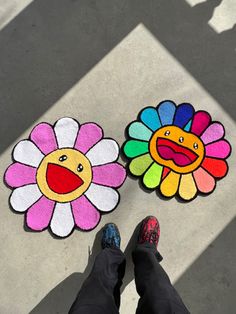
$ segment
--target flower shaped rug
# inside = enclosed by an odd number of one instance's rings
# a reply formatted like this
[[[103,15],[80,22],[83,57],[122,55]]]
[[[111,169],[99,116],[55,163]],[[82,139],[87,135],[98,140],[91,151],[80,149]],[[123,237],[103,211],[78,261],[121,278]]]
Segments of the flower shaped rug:
[[[216,186],[216,180],[223,178],[227,174],[228,168],[226,158],[231,154],[231,147],[228,141],[224,139],[225,133],[224,127],[220,122],[212,121],[210,114],[205,111],[195,111],[191,104],[185,103],[176,106],[174,102],[166,100],[160,103],[156,108],[152,107],[148,107],[142,110],[139,115],[138,120],[133,122],[128,126],[127,131],[128,139],[123,148],[126,156],[130,159],[129,168],[131,174],[138,177],[142,177],[142,182],[145,187],[152,189],[158,188],[164,197],[172,197],[177,195],[184,200],[192,200],[197,196],[198,192],[206,194],[213,192]]]
[[[96,227],[100,220],[101,213],[113,211],[119,202],[119,194],[116,188],[120,187],[126,178],[126,172],[123,166],[116,162],[119,156],[119,146],[113,139],[103,138],[103,129],[94,123],[86,123],[81,125],[75,120],[71,118],[62,118],[56,122],[54,126],[47,123],[40,123],[32,130],[29,139],[20,141],[13,150],[13,157],[14,163],[9,166],[5,173],[5,181],[9,187],[14,189],[10,197],[10,203],[13,209],[18,212],[26,212],[25,218],[26,224],[32,230],[41,231],[49,227],[55,236],[65,237],[71,234],[75,226],[83,230],[90,230]]]

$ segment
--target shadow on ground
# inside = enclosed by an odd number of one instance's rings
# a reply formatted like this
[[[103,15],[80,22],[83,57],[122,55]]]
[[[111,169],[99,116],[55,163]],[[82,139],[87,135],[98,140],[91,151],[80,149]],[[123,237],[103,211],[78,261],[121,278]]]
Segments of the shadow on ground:
[[[92,249],[88,248],[89,252],[88,264],[86,268],[83,273],[74,273],[65,279],[47,294],[41,301],[30,313],[33,314],[52,314],[67,313],[76,297],[77,294],[82,284],[89,274],[91,270],[96,256],[101,249],[101,244],[102,228],[96,235]]]
[[[236,217],[209,246],[199,257],[186,271],[175,284],[175,287],[192,313],[196,314],[215,313],[213,314],[234,313],[235,307],[236,275],[236,270],[235,266],[236,254],[234,242],[236,231]],[[93,249],[93,253],[90,259],[87,267],[84,273],[75,273],[71,275],[63,281],[50,292],[45,297],[30,313],[33,314],[58,314],[67,313],[77,294],[83,282],[88,275],[90,271],[96,255],[100,249],[100,244],[101,230],[97,234]],[[121,294],[127,285],[134,279],[133,268],[131,257],[131,253],[136,243],[137,235],[140,225],[138,225],[133,234],[126,248],[125,253],[127,263],[125,275],[121,291]]]
[[[219,235],[197,259],[185,272],[176,283],[175,287],[179,292],[185,301],[187,305],[191,310],[191,313],[198,314],[205,314],[209,313],[220,314],[230,314],[235,313],[236,270],[235,264],[236,258],[235,242],[236,234],[236,218],[234,218]]]
[[[102,228],[96,235],[93,247],[91,251],[93,251],[89,258],[87,267],[83,273],[74,273],[72,274],[64,280],[46,295],[41,301],[29,314],[63,314],[67,313],[76,297],[76,296],[82,285],[82,284],[89,274],[91,270],[96,256],[101,249],[101,244]],[[132,262],[131,253],[135,245],[140,224],[136,228],[130,240],[124,253],[126,257],[126,272],[121,289],[121,294],[127,285],[134,279],[133,270],[133,266]]]
[[[208,24],[216,6],[220,4],[221,0],[209,0],[192,7],[183,0],[133,0],[123,1],[117,0],[111,1],[103,0],[99,1],[87,0],[35,0],[0,32],[0,79],[1,83],[0,96],[1,119],[0,133],[5,135],[1,139],[0,152],[4,151],[20,134],[45,112],[125,37],[141,22],[224,108],[230,114],[232,118],[236,119],[236,111],[235,107],[236,95],[235,83],[236,79],[236,28],[217,34]]]

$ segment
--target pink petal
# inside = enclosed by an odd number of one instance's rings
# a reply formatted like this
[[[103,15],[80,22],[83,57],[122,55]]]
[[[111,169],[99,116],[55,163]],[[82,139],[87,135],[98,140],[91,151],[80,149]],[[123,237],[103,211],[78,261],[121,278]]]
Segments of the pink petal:
[[[191,128],[191,132],[199,136],[203,133],[206,128],[207,128],[211,121],[211,117],[210,116],[207,112],[203,111],[199,111],[195,113],[192,124]]]
[[[231,151],[231,147],[229,143],[225,140],[222,140],[215,142],[211,144],[206,145],[205,148],[206,156],[219,158],[224,159],[228,157],[230,155]]]
[[[112,163],[103,165],[99,166],[96,166],[92,168],[93,176],[93,183],[113,187],[117,187],[121,186],[124,181],[126,177],[126,172],[125,168],[121,165],[117,163]]]
[[[74,217],[75,222],[78,227],[84,230],[88,230],[92,229],[99,223],[100,219],[100,214],[98,210],[89,202],[85,195],[82,196],[71,203],[72,205],[72,209]]]
[[[201,138],[202,142],[203,140],[204,144],[207,144],[213,142],[220,139],[224,136],[224,128],[222,124],[217,122],[216,123],[212,123],[205,131],[202,135]]]
[[[48,227],[49,223],[51,219],[55,204],[55,202],[46,198],[46,197],[42,196],[38,201],[29,208],[26,216],[26,220],[27,226],[33,230],[40,231]]]
[[[37,125],[36,125],[34,129],[32,131],[30,135],[30,138],[38,147],[45,155],[50,153],[58,148],[58,147],[54,131],[51,125],[50,125],[46,123],[41,123]]]
[[[208,173],[202,168],[200,167],[193,173],[196,184],[199,191],[203,193],[209,193],[213,191],[215,187],[215,179]]]
[[[75,148],[83,153],[87,153],[88,150],[98,142],[102,139],[103,135],[103,130],[97,124],[93,123],[88,123],[81,125],[76,141],[74,146]]]
[[[17,162],[12,164],[7,168],[7,169],[5,173],[5,182],[11,187],[18,187],[30,184],[36,183],[36,173],[37,169],[33,167],[29,166]]]

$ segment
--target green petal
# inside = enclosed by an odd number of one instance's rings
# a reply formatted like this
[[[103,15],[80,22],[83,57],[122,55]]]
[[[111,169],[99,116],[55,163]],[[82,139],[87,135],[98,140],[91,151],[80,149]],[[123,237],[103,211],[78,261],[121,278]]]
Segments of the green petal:
[[[144,173],[151,164],[152,162],[153,164],[153,160],[150,155],[151,154],[144,154],[146,155],[139,156],[132,160],[129,166],[130,171],[133,175],[140,176]]]
[[[160,165],[156,163],[153,163],[153,164],[148,170],[145,174],[143,180],[144,183],[146,187],[151,188],[155,188],[160,184],[163,167],[163,166]]]
[[[128,132],[129,136],[133,138],[142,140],[147,141],[149,141],[153,133],[150,129],[149,129],[141,122],[134,121],[129,127]]]
[[[148,142],[144,142],[136,140],[131,140],[127,142],[126,143],[124,147],[124,152],[128,158],[129,157],[132,158],[143,154],[148,152],[149,150],[148,146]]]

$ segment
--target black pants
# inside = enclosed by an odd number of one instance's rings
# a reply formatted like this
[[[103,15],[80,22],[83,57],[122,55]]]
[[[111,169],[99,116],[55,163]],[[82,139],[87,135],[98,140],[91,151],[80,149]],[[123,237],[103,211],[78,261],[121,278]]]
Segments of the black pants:
[[[137,309],[136,314],[184,314],[189,313],[177,292],[172,285],[168,276],[159,263],[163,259],[152,244],[146,243],[137,246],[133,253],[133,257],[136,288],[140,298]],[[118,314],[120,303],[120,288],[125,269],[125,257],[120,249],[103,249],[96,258],[93,268],[90,275],[85,281],[78,295],[69,312],[71,314]]]

